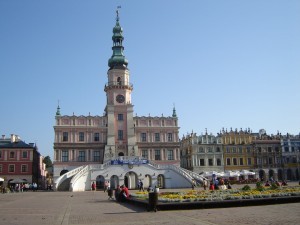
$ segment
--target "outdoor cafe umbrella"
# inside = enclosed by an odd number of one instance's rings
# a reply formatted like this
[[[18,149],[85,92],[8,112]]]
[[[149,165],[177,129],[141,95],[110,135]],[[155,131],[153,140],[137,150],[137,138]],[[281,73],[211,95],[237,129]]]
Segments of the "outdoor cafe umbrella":
[[[18,178],[11,180],[10,183],[25,183],[26,181],[22,179]]]
[[[251,175],[255,175],[255,172],[254,172],[247,170],[241,170],[240,173],[242,175],[247,175],[245,176]]]
[[[3,181],[5,181],[3,180],[5,179],[0,177],[0,182]]]

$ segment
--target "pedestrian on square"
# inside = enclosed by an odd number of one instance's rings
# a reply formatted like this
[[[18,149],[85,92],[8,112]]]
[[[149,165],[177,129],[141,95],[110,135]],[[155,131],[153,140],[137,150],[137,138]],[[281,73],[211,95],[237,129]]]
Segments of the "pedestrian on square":
[[[108,181],[105,181],[104,186],[104,192],[106,192],[108,187]]]
[[[144,191],[143,183],[142,180],[139,180],[138,186],[139,190],[140,191]]]
[[[92,191],[95,191],[96,189],[96,185],[94,181],[91,186]]]
[[[109,186],[107,190],[108,194],[108,198],[109,196],[108,200],[111,200],[109,199],[113,200],[113,196],[112,198],[113,194],[113,189]]]
[[[208,181],[209,180],[205,179],[203,181],[203,187],[205,191],[208,186]]]

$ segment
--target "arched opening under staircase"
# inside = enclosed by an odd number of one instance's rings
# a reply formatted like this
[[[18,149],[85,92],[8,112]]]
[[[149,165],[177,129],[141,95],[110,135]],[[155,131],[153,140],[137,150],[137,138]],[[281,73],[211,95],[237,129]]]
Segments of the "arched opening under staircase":
[[[152,180],[151,176],[152,175],[146,174],[144,179],[143,182],[144,189],[146,189],[150,186],[152,186]]]
[[[104,189],[104,184],[105,180],[104,176],[100,175],[96,177],[96,188],[99,189]]]
[[[162,188],[166,187],[165,186],[165,179],[164,175],[160,174],[157,176],[157,187]]]
[[[138,180],[138,176],[135,172],[131,171],[127,173],[126,173],[124,177],[124,183],[127,188],[128,186],[128,189],[135,189],[137,188]]]

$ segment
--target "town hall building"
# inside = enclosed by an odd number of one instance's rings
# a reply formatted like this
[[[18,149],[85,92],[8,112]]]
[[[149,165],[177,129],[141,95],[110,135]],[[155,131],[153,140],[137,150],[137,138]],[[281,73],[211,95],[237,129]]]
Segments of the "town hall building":
[[[169,187],[173,186],[172,182],[167,180],[172,177],[170,170],[177,174],[189,173],[177,170],[180,163],[180,151],[178,118],[174,106],[170,116],[134,116],[134,112],[132,99],[133,85],[130,81],[130,72],[128,68],[128,60],[124,57],[123,36],[123,30],[120,24],[119,13],[117,9],[116,23],[113,29],[112,41],[113,39],[112,54],[108,61],[107,83],[103,84],[106,95],[106,104],[103,116],[61,115],[61,108],[58,106],[55,118],[56,122],[54,126],[55,137],[54,144],[54,179],[56,179],[56,188],[63,186],[70,190],[85,190],[89,188],[88,185],[80,184],[74,180],[74,176],[80,176],[79,173],[86,174],[85,178],[75,178],[86,182],[96,182],[98,187],[101,188],[105,180],[110,180],[113,185],[125,183],[130,188],[135,188],[138,180],[143,178],[145,186],[155,185],[163,187]],[[180,185],[188,186],[191,181],[191,177],[183,178],[183,180]],[[159,168],[165,170],[155,172]],[[64,179],[67,185],[62,185]],[[142,166],[147,166],[143,171]],[[136,165],[138,170],[134,171]],[[65,175],[65,179],[61,178]]]

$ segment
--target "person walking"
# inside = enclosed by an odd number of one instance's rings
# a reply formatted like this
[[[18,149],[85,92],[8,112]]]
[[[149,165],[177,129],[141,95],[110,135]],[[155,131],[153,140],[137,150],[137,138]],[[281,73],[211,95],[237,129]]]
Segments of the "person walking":
[[[92,183],[91,187],[92,191],[96,191],[96,186],[95,182],[92,182]]]
[[[142,180],[139,180],[138,186],[139,190],[140,191],[144,191],[143,183]]]

